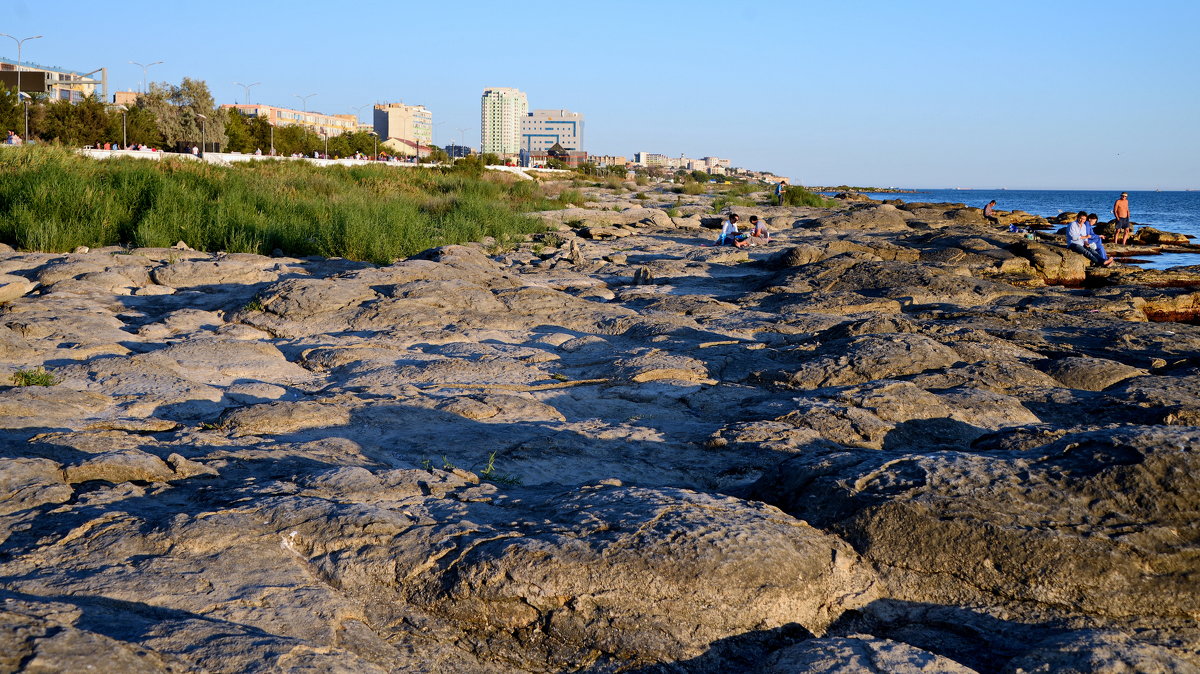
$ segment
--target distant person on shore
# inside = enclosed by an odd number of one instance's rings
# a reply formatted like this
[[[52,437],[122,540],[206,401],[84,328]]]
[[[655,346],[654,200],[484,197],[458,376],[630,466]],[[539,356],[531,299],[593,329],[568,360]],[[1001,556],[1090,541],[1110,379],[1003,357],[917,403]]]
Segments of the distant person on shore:
[[[1132,232],[1132,228],[1130,222],[1130,212],[1127,192],[1122,192],[1112,208],[1112,213],[1116,219],[1116,232],[1114,236],[1114,242],[1119,245],[1123,245],[1127,244]]]
[[[760,239],[762,239],[765,243],[769,243],[771,239],[765,223],[759,219],[758,215],[751,215],[749,221],[751,228],[750,237]]]
[[[723,225],[720,236],[717,241],[717,245],[721,246],[726,245],[731,245],[737,248],[742,248],[748,245],[747,237],[739,232],[737,224],[740,218],[736,213],[730,213]]]
[[[996,204],[996,200],[991,200],[983,209],[983,215],[990,224],[996,225],[1000,224],[998,219],[994,214]]]
[[[775,195],[777,199],[777,205],[781,207],[784,205],[785,196],[787,184],[787,180],[782,180],[775,186]]]
[[[1066,232],[1068,249],[1085,256],[1094,264],[1104,266],[1110,266],[1113,262],[1099,251],[1096,245],[1091,239],[1087,224],[1087,213],[1081,210],[1075,220],[1068,225]]]

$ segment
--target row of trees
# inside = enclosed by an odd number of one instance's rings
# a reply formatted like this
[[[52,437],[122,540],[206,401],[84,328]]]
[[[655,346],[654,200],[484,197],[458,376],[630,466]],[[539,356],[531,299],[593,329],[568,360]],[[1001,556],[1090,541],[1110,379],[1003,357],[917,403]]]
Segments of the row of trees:
[[[92,96],[77,103],[34,95],[30,101],[21,101],[14,89],[0,89],[0,124],[7,130],[23,133],[27,122],[29,139],[79,146],[85,146],[109,143],[128,145],[139,144],[172,149],[203,143],[219,146],[225,142],[226,114],[215,107],[211,94],[203,81],[184,78],[180,84],[152,83],[148,91],[138,97],[134,106],[109,106]]]
[[[300,126],[272,127],[265,119],[246,117],[234,110],[217,108],[205,81],[184,78],[180,84],[154,83],[129,106],[106,105],[92,96],[80,102],[56,101],[36,96],[27,104],[19,99],[14,89],[0,89],[0,132],[10,130],[22,135],[27,117],[30,139],[79,147],[109,144],[127,146],[136,144],[171,150],[183,151],[195,145],[225,151],[252,153],[259,149],[266,155],[273,146],[278,155],[325,153],[332,157],[348,157],[358,153],[372,155],[391,152],[388,148],[377,144],[375,136],[367,132],[353,132],[327,138]],[[436,149],[422,160],[437,161],[448,159],[441,149]]]

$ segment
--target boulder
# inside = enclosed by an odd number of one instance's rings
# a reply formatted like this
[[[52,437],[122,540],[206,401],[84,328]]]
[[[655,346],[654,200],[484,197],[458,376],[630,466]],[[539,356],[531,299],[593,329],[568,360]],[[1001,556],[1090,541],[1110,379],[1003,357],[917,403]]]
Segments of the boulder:
[[[750,496],[772,503],[817,526],[842,533],[882,574],[890,596],[906,601],[945,604],[1004,605],[1014,612],[1083,613],[1098,621],[1185,619],[1200,610],[1200,596],[1193,592],[1198,555],[1195,543],[1200,513],[1200,457],[1189,449],[1200,442],[1200,430],[1158,427],[1121,429],[1072,434],[1038,448],[1012,450],[896,454],[862,449],[815,452],[790,459],[763,477],[751,490]]]

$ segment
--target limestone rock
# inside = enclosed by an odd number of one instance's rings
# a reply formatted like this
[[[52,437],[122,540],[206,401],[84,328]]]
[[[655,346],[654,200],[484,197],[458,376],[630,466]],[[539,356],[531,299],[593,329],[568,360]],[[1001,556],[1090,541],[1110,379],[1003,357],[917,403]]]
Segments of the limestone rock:
[[[1048,373],[1064,385],[1073,388],[1091,391],[1101,391],[1117,383],[1133,377],[1147,375],[1147,371],[1107,359],[1093,358],[1070,357],[1054,361],[1047,366]]]
[[[0,304],[13,301],[25,295],[35,288],[35,284],[22,277],[6,274],[0,274]]]
[[[275,282],[279,273],[265,269],[266,265],[231,261],[189,261],[176,262],[154,269],[151,273],[152,280],[158,284],[178,289],[210,286],[239,285]]]
[[[806,521],[838,531],[880,569],[891,596],[908,601],[939,603],[1018,603],[1048,611],[1080,611],[1102,620],[1181,617],[1197,611],[1197,595],[1189,590],[1194,581],[1196,550],[1194,545],[1200,489],[1195,454],[1187,449],[1200,439],[1195,429],[1149,430],[1127,429],[1069,435],[1037,449],[969,454],[949,452],[897,456],[872,450],[832,451],[797,457],[780,465],[755,485],[752,496],[778,505]]]

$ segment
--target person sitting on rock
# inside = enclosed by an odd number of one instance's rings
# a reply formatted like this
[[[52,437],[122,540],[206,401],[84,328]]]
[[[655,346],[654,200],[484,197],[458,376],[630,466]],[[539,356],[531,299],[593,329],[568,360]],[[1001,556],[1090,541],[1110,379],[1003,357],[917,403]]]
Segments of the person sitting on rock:
[[[1095,231],[1095,227],[1098,223],[1098,215],[1095,213],[1090,213],[1087,217],[1086,225],[1089,236],[1088,240],[1095,246],[1099,254],[1107,260],[1111,260],[1106,251],[1103,241],[1103,236],[1099,234]]]
[[[720,236],[717,241],[717,245],[732,245],[738,248],[742,248],[748,245],[747,237],[740,233],[736,224],[740,218],[736,213],[730,213],[723,226]]]
[[[994,211],[997,201],[992,199],[988,204],[986,204],[983,210],[983,217],[991,224],[996,225],[1000,225],[998,218],[994,215]]]
[[[1081,211],[1073,222],[1066,229],[1068,249],[1087,257],[1093,264],[1107,266],[1113,264],[1112,260],[1099,252],[1094,242],[1090,240],[1091,235],[1087,226],[1087,216],[1086,212]]]
[[[752,228],[750,233],[750,237],[762,239],[766,242],[770,242],[771,240],[769,233],[763,221],[761,221],[757,215],[750,215],[749,222]]]

